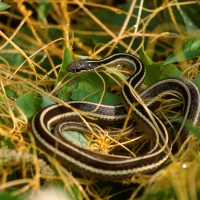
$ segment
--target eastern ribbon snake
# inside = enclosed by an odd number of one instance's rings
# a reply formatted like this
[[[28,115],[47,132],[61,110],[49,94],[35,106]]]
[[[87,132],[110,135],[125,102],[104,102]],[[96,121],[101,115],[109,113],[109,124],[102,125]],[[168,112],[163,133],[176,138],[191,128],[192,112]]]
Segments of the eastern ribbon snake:
[[[83,101],[73,101],[67,102],[69,106],[57,104],[51,105],[43,109],[35,115],[32,121],[32,129],[34,137],[41,148],[52,156],[56,154],[56,159],[63,164],[83,174],[99,179],[114,180],[127,178],[132,176],[137,173],[146,173],[155,171],[165,163],[169,158],[170,154],[178,153],[175,144],[177,138],[183,142],[187,139],[189,132],[184,126],[186,121],[190,121],[194,125],[196,124],[199,116],[200,102],[199,92],[195,85],[189,81],[181,78],[169,78],[163,79],[151,85],[139,94],[139,98],[143,100],[145,104],[140,101],[134,91],[141,85],[145,76],[145,68],[140,59],[132,55],[124,53],[118,53],[100,60],[93,60],[85,59],[73,63],[67,68],[68,72],[76,73],[94,70],[104,66],[122,65],[131,69],[133,73],[127,81],[129,83],[123,85],[121,93],[122,105],[114,106],[110,106]],[[118,123],[123,123],[130,108],[131,110],[131,120],[134,120],[141,125],[147,133],[151,136],[154,146],[151,151],[144,155],[135,157],[123,157],[115,155],[106,155],[88,150],[73,144],[67,140],[62,139],[62,137],[58,137],[65,128],[71,123],[76,125],[76,121],[81,121],[79,115],[70,106],[76,109],[88,113],[89,117],[95,118],[94,122],[103,125],[110,125]],[[182,120],[178,128],[176,137],[172,139],[166,127],[159,117],[150,108],[156,106],[159,98],[164,98],[173,95],[181,99],[184,103],[181,109],[181,114]],[[50,131],[52,126],[57,126],[55,134]],[[79,131],[85,128],[82,126]]]

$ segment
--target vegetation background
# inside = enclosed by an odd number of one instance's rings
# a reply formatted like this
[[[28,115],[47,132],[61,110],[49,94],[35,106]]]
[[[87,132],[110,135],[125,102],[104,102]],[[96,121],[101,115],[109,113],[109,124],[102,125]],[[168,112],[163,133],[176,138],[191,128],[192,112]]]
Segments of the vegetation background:
[[[99,102],[103,94],[102,102],[106,104],[118,104],[120,101],[118,93],[113,94],[112,90],[117,91],[117,87],[107,89],[105,93],[101,79],[96,75],[92,76],[85,75],[74,78],[72,82],[66,81],[70,79],[66,75],[66,67],[75,60],[86,57],[95,58],[101,58],[119,52],[127,52],[140,57],[146,66],[147,72],[145,79],[145,86],[165,77],[182,77],[192,81],[200,89],[199,59],[200,53],[199,43],[200,39],[199,29],[200,25],[200,1],[172,0],[126,0],[31,0],[7,0],[0,3],[0,115],[0,192],[0,199],[26,199],[40,190],[39,195],[49,199],[48,195],[55,199],[54,194],[58,193],[65,199],[141,199],[145,200],[162,199],[195,200],[200,199],[200,180],[199,134],[198,127],[190,127],[192,132],[187,149],[180,152],[179,156],[169,165],[163,168],[153,175],[138,175],[129,180],[123,180],[119,182],[105,182],[97,181],[71,173],[53,159],[49,162],[49,155],[45,152],[37,158],[36,145],[31,132],[30,123],[32,117],[42,108],[54,102],[60,103],[64,100],[85,100]],[[113,82],[103,76],[105,85],[113,85]],[[33,197],[34,200],[40,197]]]

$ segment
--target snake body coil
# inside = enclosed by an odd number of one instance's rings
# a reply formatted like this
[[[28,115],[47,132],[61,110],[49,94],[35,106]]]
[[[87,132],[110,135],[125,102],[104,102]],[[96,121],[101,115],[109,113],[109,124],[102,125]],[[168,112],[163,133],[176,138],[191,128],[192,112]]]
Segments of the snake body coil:
[[[176,154],[175,142],[178,138],[184,141],[187,137],[189,133],[184,127],[186,120],[188,120],[195,124],[198,118],[200,105],[199,96],[199,92],[195,85],[185,79],[177,78],[169,78],[161,80],[153,84],[143,91],[139,96],[134,93],[135,89],[139,87],[143,81],[145,74],[145,69],[142,62],[135,56],[124,53],[119,53],[100,60],[89,60],[87,59],[72,63],[67,70],[73,73],[94,70],[104,65],[109,66],[121,64],[133,70],[132,76],[127,80],[128,84],[124,84],[122,88],[122,105],[116,106],[106,106],[84,101],[77,101],[67,102],[66,106],[58,104],[51,105],[40,111],[32,120],[32,130],[37,142],[41,145],[42,149],[53,155],[55,154],[57,159],[62,163],[66,164],[73,169],[86,175],[94,176],[99,179],[115,180],[130,177],[136,173],[144,173],[154,171],[168,160],[169,156],[172,152]],[[66,140],[63,140],[56,136],[60,134],[53,134],[50,130],[51,127],[61,123],[66,123],[63,121],[81,121],[80,114],[74,110],[76,109],[90,113],[88,115],[96,119],[99,124],[110,124],[123,123],[129,110],[132,109],[131,118],[140,123],[146,132],[151,135],[154,146],[150,152],[145,155],[136,157],[124,157],[100,154],[77,146]],[[172,140],[163,122],[149,109],[157,104],[158,98],[162,98],[174,95],[181,99],[184,103],[181,113],[182,121],[177,131],[177,136]],[[58,127],[56,131],[62,131]],[[142,100],[145,100],[145,105]]]

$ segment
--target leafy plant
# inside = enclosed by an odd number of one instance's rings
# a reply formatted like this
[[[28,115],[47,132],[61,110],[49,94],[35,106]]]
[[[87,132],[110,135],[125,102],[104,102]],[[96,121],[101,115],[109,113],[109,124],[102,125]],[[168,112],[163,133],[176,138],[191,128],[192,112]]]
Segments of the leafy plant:
[[[77,0],[69,1],[23,1],[17,0],[13,2],[5,3],[0,2],[0,12],[1,16],[0,27],[0,75],[1,79],[0,100],[1,111],[0,116],[0,135],[1,183],[0,188],[9,194],[1,194],[0,198],[17,199],[43,186],[43,182],[48,185],[50,180],[55,181],[56,186],[66,189],[73,199],[135,199],[158,199],[162,198],[185,199],[198,199],[200,189],[199,184],[199,132],[198,127],[194,127],[189,123],[185,125],[196,137],[192,136],[187,149],[181,152],[177,160],[153,175],[136,175],[131,179],[116,183],[110,182],[97,182],[68,171],[55,161],[54,157],[38,148],[31,133],[30,125],[32,117],[43,108],[54,103],[60,103],[71,100],[84,100],[103,103],[109,105],[116,105],[120,103],[120,84],[130,76],[130,72],[123,69],[117,70],[113,67],[107,71],[103,70],[97,73],[93,72],[75,75],[67,73],[67,68],[72,62],[85,58],[98,59],[119,52],[126,52],[138,56],[143,62],[147,71],[143,88],[161,79],[168,77],[181,77],[190,80],[200,89],[199,61],[200,53],[199,49],[200,29],[199,16],[200,7],[197,1],[186,1],[182,0],[172,1],[110,1],[81,1]],[[56,172],[56,176],[51,174],[45,175],[41,172],[41,161],[36,157],[36,152],[42,152],[43,157],[51,164],[51,169]],[[18,159],[16,151],[29,152],[29,156]],[[16,196],[10,196],[13,191]],[[5,150],[9,150],[5,156]]]

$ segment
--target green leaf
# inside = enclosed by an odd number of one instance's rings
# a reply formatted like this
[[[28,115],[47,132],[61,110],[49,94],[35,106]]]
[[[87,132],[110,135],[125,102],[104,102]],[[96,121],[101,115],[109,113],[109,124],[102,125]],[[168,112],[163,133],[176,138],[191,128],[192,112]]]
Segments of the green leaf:
[[[143,46],[142,47],[140,53],[140,59],[142,60],[145,67],[148,66],[156,64],[149,58],[149,57],[146,53]]]
[[[9,64],[10,65],[17,67],[21,65],[22,61],[23,63],[25,59],[20,53],[10,54],[12,53],[8,53],[2,54],[0,51],[0,56],[4,58]],[[11,44],[7,44],[5,48],[4,46],[4,50],[14,50],[14,48]],[[3,60],[0,60],[0,63],[3,63]]]
[[[185,126],[186,129],[193,134],[199,139],[200,139],[200,130],[189,121],[186,121]],[[181,124],[181,119],[180,122]]]
[[[45,0],[39,0],[40,3],[47,3],[47,1]]]
[[[41,109],[42,99],[43,98],[39,98],[37,94],[33,92],[29,93],[28,93],[23,96],[22,96],[15,101],[16,104],[22,111],[26,116],[29,119],[34,116],[37,111]]]
[[[7,9],[11,7],[12,6],[5,3],[1,2],[0,3],[0,11],[6,10]]]
[[[37,9],[38,11],[37,10],[38,19],[39,21],[43,21],[43,17],[47,17],[51,8],[52,8],[52,4],[51,3],[47,3],[46,2],[39,4],[39,5]]]
[[[43,98],[42,103],[42,108],[44,108],[50,105],[54,104],[54,102],[46,97],[44,96],[42,96],[42,100]]]
[[[178,5],[177,3],[178,9],[183,18],[184,21],[187,29],[189,28],[191,30],[198,30],[199,27],[200,29],[200,21],[199,14],[200,6],[197,2],[196,4],[192,4],[185,6],[178,6],[179,4]],[[185,0],[178,0],[178,2],[185,2]]]
[[[164,63],[164,65],[166,65],[174,62],[186,60],[194,58],[200,56],[200,44],[199,46],[200,40],[200,32],[199,30],[196,34],[189,39],[182,45],[171,55],[170,55]]]
[[[163,66],[163,62],[161,62],[156,64],[160,66],[160,69],[162,73],[160,76],[160,80],[161,79],[169,77],[181,77],[183,78],[184,76],[180,70],[173,65],[172,64],[164,65]]]
[[[163,189],[165,190],[150,191],[145,198],[142,199],[146,200],[157,200],[161,199],[163,200],[172,199],[176,199],[176,195],[173,187],[169,186],[170,187]]]
[[[62,83],[63,83],[73,77],[75,75],[71,75],[67,76],[63,81],[62,78],[67,75],[67,70],[66,70],[69,65],[73,62],[73,59],[70,52],[68,48],[66,47],[64,50],[64,57],[61,68],[60,68],[57,80],[56,79],[55,87],[62,79]],[[77,83],[78,79],[72,80],[72,81],[58,90],[57,91],[56,93],[58,97],[59,98],[65,101],[71,100],[70,99],[70,92],[73,88],[77,86],[76,81]]]
[[[5,200],[18,200],[20,199],[16,196],[12,196],[11,194],[0,194],[0,199]]]
[[[4,136],[1,136],[0,140],[1,142],[1,147],[10,149],[14,149],[15,148],[13,144],[13,140],[11,143],[11,138],[8,138]]]
[[[188,120],[186,120],[185,124],[184,122],[184,127],[189,133],[194,134],[199,140],[200,138],[200,132],[199,128],[190,121]],[[184,119],[183,118],[182,116],[178,116],[176,121],[180,124],[182,124]]]
[[[73,59],[70,52],[68,48],[66,47],[64,51],[64,57],[61,68],[60,68],[57,80],[56,81],[55,86],[57,85],[64,76],[66,76],[67,72],[67,68],[73,61]],[[72,89],[77,86],[76,82],[78,81],[76,78],[75,82],[73,79],[69,84],[64,85],[63,87],[58,90],[57,90],[56,94],[58,95],[58,98],[62,99],[64,101],[69,101],[70,99],[70,94],[69,94]],[[75,75],[68,75],[63,81],[62,79],[62,83],[63,83],[73,77]]]
[[[200,91],[200,72],[195,78],[193,81],[193,82],[197,87]]]
[[[58,91],[57,89],[56,93],[59,99],[63,100],[64,101],[69,101],[71,98],[71,91],[77,87],[80,79],[79,77],[75,78],[74,78],[69,82],[63,86]],[[75,75],[69,75],[68,77],[69,79],[73,77]],[[65,80],[64,81],[65,83]]]
[[[9,87],[6,86],[5,88],[6,94],[9,98],[17,99],[19,97],[19,93],[16,91],[15,91]]]
[[[60,67],[58,78],[56,82],[56,86],[58,82],[65,76],[67,72],[66,70],[68,66],[72,63],[73,63],[73,59],[70,52],[68,48],[66,47],[64,50],[64,56],[61,68]]]
[[[97,103],[99,102],[103,93],[103,89],[104,87],[102,79],[95,73],[93,72],[87,72],[89,73],[84,73],[80,75],[80,80],[78,84],[77,88],[73,89],[71,97],[72,100],[84,100]],[[108,105],[115,105],[120,103],[120,97],[108,91],[107,90],[103,98],[102,103]],[[105,86],[109,86],[110,84],[114,84],[114,81],[107,77],[104,73],[100,73],[105,82]]]
[[[174,66],[170,64],[168,65],[163,65],[163,62],[160,62],[156,63],[151,60],[146,53],[143,48],[142,48],[140,52],[140,57],[143,62],[146,69],[146,72],[145,81],[147,85],[153,84],[155,82],[161,79],[169,77],[180,77],[182,74],[183,73]]]
[[[69,130],[67,131],[63,131],[63,135],[67,140],[76,145],[80,147],[85,148],[87,147],[88,141],[84,136],[83,134],[77,131],[73,131]]]

